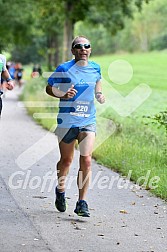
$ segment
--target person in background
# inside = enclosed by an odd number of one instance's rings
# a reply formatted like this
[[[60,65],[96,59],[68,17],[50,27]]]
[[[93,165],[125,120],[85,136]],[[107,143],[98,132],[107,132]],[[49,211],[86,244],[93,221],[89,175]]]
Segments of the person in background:
[[[33,78],[37,78],[41,76],[42,76],[42,72],[41,65],[39,64],[35,64],[37,65],[34,65],[32,70],[31,77]]]
[[[14,88],[14,84],[13,80],[10,75],[6,67],[6,57],[4,55],[0,54],[0,115],[1,117],[2,105],[2,99],[3,89],[4,81],[6,82],[5,85],[6,89],[11,90]]]
[[[78,140],[80,152],[78,177],[77,180],[79,195],[74,211],[77,215],[89,218],[90,214],[86,198],[90,180],[91,172],[91,159],[96,132],[96,111],[94,101],[95,97],[99,103],[105,103],[105,98],[102,93],[101,80],[101,73],[100,66],[93,61],[89,61],[89,57],[91,53],[91,45],[89,39],[84,36],[77,36],[72,42],[71,51],[74,56],[72,60],[59,65],[55,71],[48,80],[48,84],[46,88],[46,93],[51,96],[60,99],[59,108],[59,113],[57,117],[57,123],[58,125],[55,132],[58,137],[60,153],[60,159],[57,165],[58,186],[55,189],[56,196],[55,205],[60,212],[65,212],[67,206],[65,196],[65,180],[73,159],[76,140]]]
[[[16,69],[15,68],[15,64],[12,62],[7,62],[7,69],[10,75],[13,80],[15,79],[15,73]]]
[[[21,63],[16,63],[15,66],[15,79],[18,84],[19,87],[21,87],[23,83],[22,79],[23,75],[23,68]]]

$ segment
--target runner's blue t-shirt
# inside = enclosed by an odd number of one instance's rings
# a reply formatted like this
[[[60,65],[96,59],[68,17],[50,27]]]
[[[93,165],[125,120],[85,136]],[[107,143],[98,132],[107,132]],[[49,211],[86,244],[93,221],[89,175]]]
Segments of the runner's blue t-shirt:
[[[100,66],[92,61],[88,61],[88,66],[80,66],[76,63],[74,59],[64,63],[58,66],[55,71],[48,80],[49,85],[60,89],[61,91],[66,92],[73,85],[76,90],[78,91],[76,95],[72,98],[68,99],[60,99],[59,108],[59,112],[57,118],[58,127],[64,128],[79,127],[85,126],[96,122],[96,116],[95,118],[96,111],[94,103],[95,87],[96,84],[101,78]]]

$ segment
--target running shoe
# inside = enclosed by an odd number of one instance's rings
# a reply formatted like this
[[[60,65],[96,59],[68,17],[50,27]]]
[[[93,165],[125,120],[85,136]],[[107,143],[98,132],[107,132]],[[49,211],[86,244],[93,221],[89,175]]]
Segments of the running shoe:
[[[86,201],[82,200],[80,200],[80,201],[76,203],[76,207],[74,211],[78,216],[86,217],[90,217],[90,214],[88,209],[88,205]]]
[[[55,205],[58,211],[63,212],[65,212],[67,207],[67,205],[65,197],[65,192],[59,192],[56,186],[56,196]]]

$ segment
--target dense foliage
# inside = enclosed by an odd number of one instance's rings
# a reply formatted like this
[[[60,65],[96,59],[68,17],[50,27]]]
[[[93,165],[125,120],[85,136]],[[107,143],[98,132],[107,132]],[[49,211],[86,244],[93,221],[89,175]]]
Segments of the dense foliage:
[[[136,11],[141,10],[143,3],[150,2],[147,0],[118,0],[114,1],[106,0],[101,2],[100,0],[82,0],[76,2],[72,0],[56,0],[52,1],[46,0],[37,1],[33,0],[14,1],[10,0],[6,1],[4,0],[0,0],[0,28],[1,34],[0,47],[0,51],[5,50],[12,52],[13,59],[22,61],[24,57],[24,62],[27,63],[31,61],[41,60],[42,58],[48,61],[48,67],[50,68],[62,60],[62,55],[64,60],[70,57],[70,55],[67,49],[75,32],[75,24],[79,21],[83,21],[87,23],[89,27],[94,26],[96,30],[93,35],[93,39],[97,39],[102,35],[97,35],[99,24],[103,28],[108,35],[107,41],[106,42],[111,40],[111,35],[122,29],[126,24],[126,17],[132,17]],[[34,56],[33,46],[37,55],[39,56]],[[102,38],[100,43],[104,44],[104,40]],[[27,51],[29,48],[29,53],[27,56]],[[86,29],[90,31],[92,29]]]

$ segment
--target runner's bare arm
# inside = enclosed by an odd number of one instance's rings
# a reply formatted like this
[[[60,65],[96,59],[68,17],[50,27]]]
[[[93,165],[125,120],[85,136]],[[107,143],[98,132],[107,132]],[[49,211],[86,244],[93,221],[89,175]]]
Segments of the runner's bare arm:
[[[7,69],[6,70],[2,72],[2,76],[6,81],[7,82],[6,87],[8,90],[12,90],[14,87],[14,83]]]
[[[71,86],[66,93],[62,91],[55,87],[53,87],[49,85],[47,85],[46,88],[46,93],[51,96],[53,97],[67,99],[71,98],[75,96],[77,92],[78,91],[74,89],[74,85]]]
[[[105,98],[103,94],[102,95],[102,90],[101,81],[100,80],[96,83],[95,90],[95,96],[98,102],[102,104],[103,103],[105,102]]]

